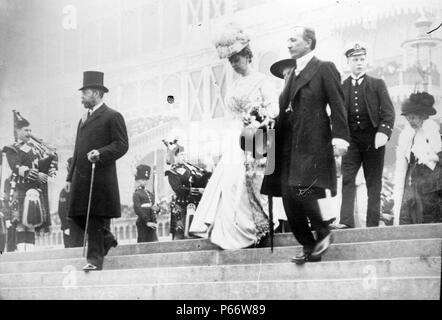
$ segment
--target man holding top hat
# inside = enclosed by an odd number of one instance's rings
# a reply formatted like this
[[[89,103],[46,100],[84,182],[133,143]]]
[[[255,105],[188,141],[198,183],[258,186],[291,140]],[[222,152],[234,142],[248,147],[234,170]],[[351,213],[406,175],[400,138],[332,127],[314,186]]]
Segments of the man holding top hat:
[[[118,183],[116,169],[116,160],[123,156],[128,150],[128,137],[124,119],[120,113],[103,103],[103,94],[109,91],[103,84],[103,73],[95,71],[86,71],[83,78],[82,97],[82,103],[87,110],[78,125],[76,140],[72,163],[67,179],[67,189],[70,193],[69,216],[74,222],[72,227],[76,227],[87,232],[88,243],[87,250],[87,263],[83,270],[85,271],[102,270],[104,257],[110,248],[116,246],[117,242],[108,229],[110,219],[120,217],[121,213]],[[84,242],[80,232],[72,232],[71,240],[74,246],[82,246]],[[88,226],[86,231],[87,213],[89,217]],[[96,165],[93,173],[92,163]],[[91,198],[89,207],[89,197]],[[93,182],[91,187],[91,178]]]
[[[158,206],[155,206],[155,201],[154,194],[146,189],[146,185],[150,177],[151,167],[143,164],[136,167],[137,171],[135,177],[136,189],[133,195],[133,204],[134,210],[138,218],[136,222],[137,230],[137,243],[146,242],[151,242],[158,241],[156,230],[157,228],[157,220],[156,215],[159,210]]]
[[[395,118],[394,107],[392,103],[384,81],[367,75],[366,70],[367,66],[366,57],[366,45],[360,42],[356,42],[347,47],[345,53],[351,74],[343,83],[343,88],[345,99],[345,105],[348,117],[351,139],[348,151],[343,157],[342,162],[343,186],[342,193],[343,197],[340,215],[340,224],[337,228],[355,228],[354,218],[355,186],[355,178],[362,164],[368,192],[367,217],[367,227],[374,227],[379,225],[380,213],[380,200],[382,184],[382,175],[384,163],[385,146],[392,132]]]
[[[321,256],[329,247],[333,239],[327,223],[323,221],[317,199],[325,198],[327,194],[335,195],[337,186],[335,156],[340,156],[346,152],[349,136],[339,73],[332,62],[322,61],[315,57],[316,37],[314,29],[306,27],[294,27],[288,40],[288,48],[292,58],[296,60],[296,66],[290,74],[279,98],[279,113],[275,128],[274,159],[267,157],[267,168],[269,168],[262,184],[261,193],[282,198],[284,207],[292,232],[303,248],[302,252],[292,258],[292,262],[299,264],[321,260]],[[331,115],[327,114],[326,106],[330,105]],[[316,231],[317,237],[312,233]]]

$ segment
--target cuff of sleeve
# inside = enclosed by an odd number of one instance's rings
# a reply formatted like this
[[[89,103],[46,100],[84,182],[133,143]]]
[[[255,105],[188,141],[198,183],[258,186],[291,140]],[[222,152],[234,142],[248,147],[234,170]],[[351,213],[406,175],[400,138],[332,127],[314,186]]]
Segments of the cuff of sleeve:
[[[385,124],[381,124],[378,128],[378,132],[383,133],[387,136],[389,140],[392,132],[392,127],[391,129],[390,125]]]
[[[333,138],[332,141],[332,145],[336,146],[340,146],[346,148],[349,146],[349,143],[345,140],[338,138]]]

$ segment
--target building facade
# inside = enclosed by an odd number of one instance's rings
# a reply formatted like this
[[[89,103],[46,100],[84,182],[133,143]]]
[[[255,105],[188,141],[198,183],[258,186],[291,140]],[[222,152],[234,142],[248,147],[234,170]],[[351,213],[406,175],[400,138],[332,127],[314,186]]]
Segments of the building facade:
[[[33,124],[35,134],[58,147],[62,164],[71,154],[78,120],[84,112],[77,89],[81,86],[83,70],[99,70],[105,72],[105,84],[111,90],[105,97],[106,104],[120,111],[125,116],[130,136],[130,150],[118,163],[121,199],[124,204],[130,205],[133,188],[133,170],[138,163],[146,163],[156,168],[155,191],[157,199],[170,196],[171,190],[165,178],[165,148],[161,140],[172,135],[179,135],[191,161],[216,160],[219,156],[219,134],[230,122],[225,105],[225,98],[235,76],[227,61],[218,60],[211,38],[228,21],[238,21],[250,34],[254,68],[270,76],[269,66],[277,60],[288,57],[286,43],[290,29],[295,25],[309,25],[316,29],[318,40],[317,57],[334,61],[344,77],[348,72],[343,52],[344,45],[353,40],[364,40],[369,46],[370,73],[385,79],[398,114],[401,101],[418,87],[421,80],[414,67],[418,54],[403,47],[403,43],[417,36],[415,22],[424,15],[435,25],[442,20],[442,4],[435,0],[386,1],[376,0],[351,1],[251,0],[93,0],[88,1],[72,0],[5,0],[1,2],[0,60],[1,144],[5,145],[12,140],[12,108],[16,109]],[[432,67],[428,89],[436,98],[438,117],[442,115],[440,76],[439,70],[442,66],[442,50],[436,46],[432,51]],[[63,169],[52,183],[52,209],[60,188],[64,185],[65,173]],[[394,164],[394,144],[386,158],[389,166]],[[274,78],[275,88],[282,89],[283,82]],[[434,38],[442,38],[441,29],[430,35]]]

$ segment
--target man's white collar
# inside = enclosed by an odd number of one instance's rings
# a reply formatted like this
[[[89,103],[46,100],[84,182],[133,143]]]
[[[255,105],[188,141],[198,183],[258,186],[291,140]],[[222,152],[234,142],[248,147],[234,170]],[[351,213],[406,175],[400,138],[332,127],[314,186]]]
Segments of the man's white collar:
[[[306,66],[311,60],[314,56],[314,50],[311,51],[305,55],[297,59],[296,60],[297,64],[297,68],[295,70],[296,75],[298,75]]]
[[[103,102],[100,102],[99,104],[95,106],[91,109],[90,110],[90,115],[92,115],[92,113],[93,113],[103,105]]]

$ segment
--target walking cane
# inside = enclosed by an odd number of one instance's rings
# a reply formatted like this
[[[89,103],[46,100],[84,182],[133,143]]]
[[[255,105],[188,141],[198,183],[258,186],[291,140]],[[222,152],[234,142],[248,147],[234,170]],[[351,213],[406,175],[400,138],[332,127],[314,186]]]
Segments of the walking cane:
[[[91,178],[89,195],[88,202],[87,213],[85,231],[84,235],[83,252],[83,257],[85,257],[86,245],[86,243],[88,239],[88,228],[90,212],[91,202],[92,195],[92,191],[94,179],[95,167],[95,163],[92,163],[92,167]]]
[[[269,219],[270,235],[270,240],[271,250],[272,254],[273,252],[274,243],[273,245],[274,232],[273,213],[273,200],[272,196],[268,196],[269,215]]]

